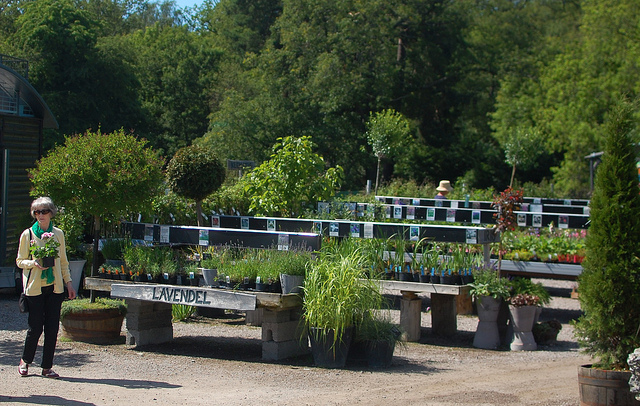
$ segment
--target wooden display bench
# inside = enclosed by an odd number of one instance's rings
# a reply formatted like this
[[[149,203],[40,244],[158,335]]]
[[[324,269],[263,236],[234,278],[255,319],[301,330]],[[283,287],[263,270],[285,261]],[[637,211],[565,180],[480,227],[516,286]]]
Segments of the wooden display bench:
[[[508,275],[532,277],[566,280],[577,280],[582,272],[582,268],[581,264],[560,263],[546,262],[520,261],[502,260],[501,267],[501,273]]]
[[[279,360],[308,353],[308,346],[304,331],[300,327],[302,301],[300,296],[295,294],[286,294],[236,291],[204,287],[152,284],[95,278],[85,278],[85,289],[111,292],[111,297],[124,298],[128,306],[126,321],[127,336],[126,343],[132,345],[142,345],[155,344],[172,340],[173,336],[171,305],[177,304],[252,312],[256,310],[262,310],[262,360]]]
[[[457,314],[471,314],[471,298],[469,294],[470,289],[469,285],[447,285],[427,283],[394,281],[390,280],[381,280],[380,283],[384,293],[393,293],[398,291],[402,294],[401,305],[400,324],[406,332],[408,341],[419,341],[420,337],[422,300],[417,294],[422,293],[429,293],[431,300],[432,328],[433,333],[438,335],[449,336],[456,334],[457,330]]]

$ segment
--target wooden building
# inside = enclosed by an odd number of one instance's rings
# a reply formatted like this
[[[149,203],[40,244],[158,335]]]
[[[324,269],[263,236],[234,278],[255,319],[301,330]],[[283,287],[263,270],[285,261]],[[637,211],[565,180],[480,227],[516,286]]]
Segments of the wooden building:
[[[32,200],[29,194],[30,186],[27,169],[34,167],[36,161],[42,156],[43,132],[45,128],[58,128],[57,121],[41,96],[28,82],[28,61],[0,54],[0,185],[0,266],[15,266],[15,260],[19,235],[29,218],[29,206]]]

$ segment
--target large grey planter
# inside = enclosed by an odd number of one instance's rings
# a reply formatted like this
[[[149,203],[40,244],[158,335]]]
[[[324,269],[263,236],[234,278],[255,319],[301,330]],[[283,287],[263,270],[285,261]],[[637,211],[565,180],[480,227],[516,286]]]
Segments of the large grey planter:
[[[473,346],[477,348],[488,349],[498,349],[500,345],[500,338],[497,320],[502,299],[497,299],[490,296],[481,296],[477,298],[477,309],[479,321],[474,337]]]

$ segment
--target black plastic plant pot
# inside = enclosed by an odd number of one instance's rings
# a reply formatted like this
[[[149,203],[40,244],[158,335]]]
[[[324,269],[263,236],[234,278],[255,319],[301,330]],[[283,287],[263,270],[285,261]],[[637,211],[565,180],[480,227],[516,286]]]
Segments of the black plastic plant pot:
[[[309,336],[311,344],[311,350],[315,366],[323,368],[342,368],[345,366],[353,333],[353,328],[347,328],[334,346],[334,334],[333,330],[328,330],[311,327],[309,329]]]

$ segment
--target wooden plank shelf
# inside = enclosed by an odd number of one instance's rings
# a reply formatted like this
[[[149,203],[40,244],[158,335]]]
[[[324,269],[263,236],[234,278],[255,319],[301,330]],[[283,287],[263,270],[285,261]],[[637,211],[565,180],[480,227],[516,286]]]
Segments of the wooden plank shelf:
[[[536,277],[553,279],[572,280],[576,280],[582,272],[582,266],[579,264],[557,263],[547,262],[521,261],[502,260],[501,271],[506,274],[522,276]]]

